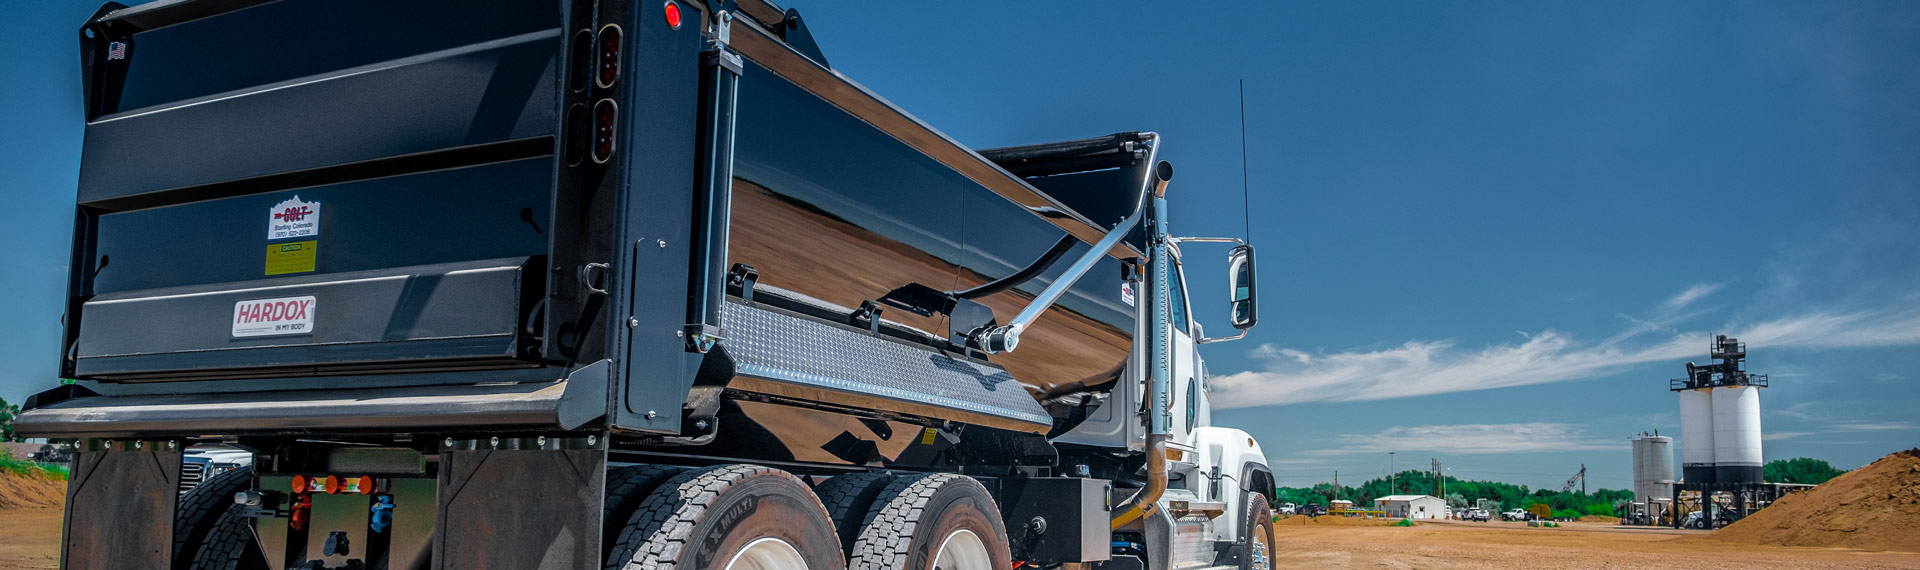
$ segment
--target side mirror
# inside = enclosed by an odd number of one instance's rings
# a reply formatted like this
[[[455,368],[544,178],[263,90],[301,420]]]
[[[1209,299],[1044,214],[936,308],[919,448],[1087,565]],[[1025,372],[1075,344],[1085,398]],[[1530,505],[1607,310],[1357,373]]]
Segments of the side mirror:
[[[1231,312],[1230,321],[1235,328],[1245,331],[1254,327],[1258,320],[1254,251],[1252,246],[1243,244],[1235,247],[1229,252],[1229,272]]]

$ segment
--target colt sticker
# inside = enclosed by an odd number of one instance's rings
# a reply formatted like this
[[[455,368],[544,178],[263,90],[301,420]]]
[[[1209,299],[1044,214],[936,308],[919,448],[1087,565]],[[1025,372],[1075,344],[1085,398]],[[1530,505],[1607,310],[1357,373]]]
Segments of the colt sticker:
[[[319,229],[321,204],[317,201],[311,202],[303,201],[297,195],[275,205],[270,210],[267,240],[274,240],[318,235]]]
[[[231,336],[235,338],[282,335],[309,334],[313,329],[313,314],[316,298],[312,296],[277,298],[239,301],[235,303],[231,327]]]

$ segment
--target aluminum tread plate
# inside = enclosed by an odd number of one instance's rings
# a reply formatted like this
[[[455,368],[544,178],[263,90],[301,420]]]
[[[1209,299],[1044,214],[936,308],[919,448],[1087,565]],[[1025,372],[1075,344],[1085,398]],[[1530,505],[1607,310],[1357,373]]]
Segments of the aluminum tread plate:
[[[728,336],[723,343],[741,375],[986,415],[1044,426],[1052,425],[1052,418],[1012,375],[997,367],[980,364],[820,322],[730,301],[722,309],[722,322]]]

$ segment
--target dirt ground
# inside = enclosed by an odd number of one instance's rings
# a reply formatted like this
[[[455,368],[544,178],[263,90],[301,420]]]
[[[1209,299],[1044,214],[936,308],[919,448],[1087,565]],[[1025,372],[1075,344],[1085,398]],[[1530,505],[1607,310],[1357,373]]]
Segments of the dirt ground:
[[[62,522],[62,511],[59,507],[43,508],[11,509],[0,511],[0,570],[29,570],[53,569],[58,567],[58,547]]]
[[[1519,523],[1423,522],[1411,528],[1355,524],[1284,524],[1277,526],[1277,567],[1326,568],[1415,568],[1430,569],[1507,568],[1660,568],[1756,567],[1777,568],[1895,568],[1920,569],[1920,553],[1872,552],[1834,548],[1750,546],[1684,539],[1707,534],[1703,531],[1680,531],[1570,522],[1560,529],[1529,528]],[[0,514],[0,570],[56,569],[61,512],[58,508],[11,509]]]
[[[64,504],[65,481],[41,477],[18,476],[0,472],[0,512],[10,512],[15,509],[58,508]]]
[[[1495,568],[1701,568],[1718,567],[1815,568],[1920,568],[1920,553],[1864,551],[1838,548],[1759,546],[1687,539],[1707,532],[1568,522],[1560,528],[1529,528],[1524,523],[1439,521],[1421,523],[1413,527],[1286,524],[1276,526],[1276,567],[1337,568],[1365,567],[1438,569]]]

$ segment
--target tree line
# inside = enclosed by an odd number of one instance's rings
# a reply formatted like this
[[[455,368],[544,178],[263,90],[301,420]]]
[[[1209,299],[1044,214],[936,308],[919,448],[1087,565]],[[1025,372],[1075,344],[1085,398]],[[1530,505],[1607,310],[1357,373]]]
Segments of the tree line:
[[[1496,512],[1514,508],[1526,509],[1536,504],[1547,504],[1556,518],[1576,518],[1586,514],[1615,515],[1616,506],[1632,501],[1632,490],[1601,489],[1584,494],[1576,490],[1564,493],[1553,489],[1531,489],[1527,486],[1491,481],[1470,481],[1448,476],[1440,478],[1444,483],[1444,496],[1430,471],[1408,470],[1399,473],[1390,478],[1373,478],[1353,487],[1321,483],[1308,487],[1279,487],[1276,491],[1276,501],[1327,506],[1334,500],[1349,500],[1358,509],[1371,509],[1375,498],[1397,494],[1420,494],[1440,496],[1455,510],[1482,506]]]
[[[1440,496],[1455,510],[1483,506],[1495,512],[1516,508],[1527,509],[1539,504],[1547,504],[1555,518],[1576,518],[1583,515],[1617,516],[1623,506],[1635,500],[1633,491],[1626,489],[1599,489],[1586,494],[1577,490],[1562,492],[1557,489],[1531,489],[1527,486],[1493,481],[1468,481],[1449,476],[1443,477],[1444,495],[1429,471],[1407,470],[1390,477],[1369,479],[1358,486],[1337,486],[1325,482],[1306,487],[1277,487],[1274,502],[1328,506],[1334,500],[1349,500],[1356,509],[1371,509],[1375,498],[1398,494],[1420,494]],[[1846,472],[1818,459],[1794,458],[1771,461],[1763,466],[1765,481],[1775,483],[1820,484]]]

